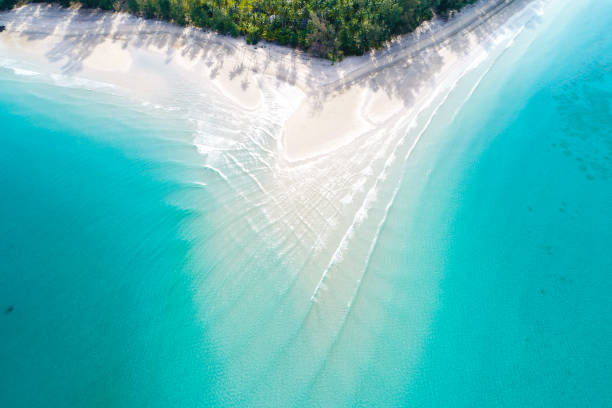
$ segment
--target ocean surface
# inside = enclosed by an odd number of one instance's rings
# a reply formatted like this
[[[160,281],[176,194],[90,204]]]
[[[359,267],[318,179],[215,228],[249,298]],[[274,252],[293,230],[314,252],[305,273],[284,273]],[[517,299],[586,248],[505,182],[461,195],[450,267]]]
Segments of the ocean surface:
[[[243,114],[212,95],[186,107],[178,99],[157,105],[134,99],[107,85],[50,75],[5,59],[0,66],[0,407],[583,407],[612,407],[612,44],[612,2],[554,0],[506,36],[506,40],[414,120],[415,127],[400,121],[377,146],[354,146],[332,164],[319,160],[309,167],[274,161],[282,120],[293,107],[271,88],[261,111]]]

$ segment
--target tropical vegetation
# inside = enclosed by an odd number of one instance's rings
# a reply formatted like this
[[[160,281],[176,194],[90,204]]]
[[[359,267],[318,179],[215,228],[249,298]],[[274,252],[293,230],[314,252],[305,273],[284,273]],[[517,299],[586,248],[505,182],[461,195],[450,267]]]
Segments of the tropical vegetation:
[[[373,48],[379,48],[394,35],[410,32],[425,20],[431,19],[434,14],[448,15],[451,10],[458,9],[476,0],[78,0],[71,3],[78,3],[87,8],[99,8],[105,10],[126,11],[147,18],[155,18],[179,24],[214,29],[220,33],[235,36],[245,36],[247,42],[254,44],[261,39],[309,51],[315,55],[335,60],[351,55],[360,55]],[[0,10],[14,7],[20,0],[0,0]],[[70,6],[71,0],[59,0],[60,5]]]

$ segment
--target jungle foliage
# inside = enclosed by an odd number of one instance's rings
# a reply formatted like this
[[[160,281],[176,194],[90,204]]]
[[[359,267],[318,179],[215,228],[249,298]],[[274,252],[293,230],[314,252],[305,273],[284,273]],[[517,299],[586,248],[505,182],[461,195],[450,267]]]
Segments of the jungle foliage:
[[[106,10],[122,10],[147,18],[155,18],[179,24],[214,29],[220,33],[235,36],[245,35],[247,43],[257,43],[260,39],[302,49],[321,57],[337,60],[349,55],[360,55],[373,48],[379,48],[392,36],[412,31],[422,22],[433,17],[434,13],[445,15],[451,10],[458,9],[476,0],[78,0],[85,8],[98,8]],[[0,0],[0,9],[12,8],[19,0]],[[71,0],[58,0],[64,6],[68,6]]]

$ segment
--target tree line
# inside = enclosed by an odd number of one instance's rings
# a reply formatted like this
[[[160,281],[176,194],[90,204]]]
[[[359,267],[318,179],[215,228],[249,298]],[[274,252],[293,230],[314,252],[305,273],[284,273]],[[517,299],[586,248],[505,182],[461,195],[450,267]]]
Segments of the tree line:
[[[432,18],[434,14],[448,15],[449,11],[458,9],[476,0],[79,0],[72,3],[78,3],[87,8],[99,8],[104,10],[125,11],[147,18],[154,18],[180,24],[212,29],[222,34],[234,36],[245,36],[247,42],[254,44],[261,39],[309,51],[315,55],[336,61],[350,55],[361,55],[373,48],[379,48],[392,36],[412,31],[422,22]],[[11,8],[25,0],[0,0],[0,10]],[[51,2],[69,6],[72,0],[56,0]]]

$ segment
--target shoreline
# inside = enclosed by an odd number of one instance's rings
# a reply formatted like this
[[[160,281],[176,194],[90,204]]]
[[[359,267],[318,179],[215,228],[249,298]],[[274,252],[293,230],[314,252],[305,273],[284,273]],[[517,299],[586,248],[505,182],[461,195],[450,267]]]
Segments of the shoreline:
[[[286,120],[278,146],[280,158],[287,163],[298,163],[325,155],[368,133],[386,128],[400,115],[414,114],[437,88],[433,83],[451,75],[458,76],[457,67],[477,48],[485,49],[500,26],[532,0],[483,0],[464,8],[447,22],[438,18],[424,23],[413,32],[390,40],[385,48],[360,57],[350,57],[332,65],[330,61],[311,57],[297,50],[272,44],[248,45],[243,41],[190,27],[186,28],[159,21],[142,19],[123,13],[114,13],[92,10],[63,9],[56,6],[28,5],[12,11],[0,13],[0,23],[8,27],[0,38],[0,51],[57,73],[110,83],[153,101],[175,91],[177,82],[191,82],[190,90],[213,88],[237,108],[254,113],[261,107],[269,88],[281,89],[297,106]]]

